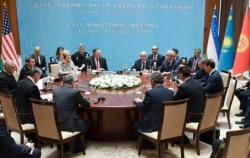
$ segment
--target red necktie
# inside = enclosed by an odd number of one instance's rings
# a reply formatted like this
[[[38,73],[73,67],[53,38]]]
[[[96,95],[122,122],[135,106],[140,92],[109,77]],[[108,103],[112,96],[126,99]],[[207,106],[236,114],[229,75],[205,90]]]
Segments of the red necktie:
[[[99,60],[96,60],[96,69],[99,69]]]

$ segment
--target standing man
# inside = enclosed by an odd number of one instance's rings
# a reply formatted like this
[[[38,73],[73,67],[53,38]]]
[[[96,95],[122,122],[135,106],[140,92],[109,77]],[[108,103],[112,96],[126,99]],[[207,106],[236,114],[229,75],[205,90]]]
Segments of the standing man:
[[[38,88],[36,84],[40,78],[42,73],[40,69],[36,67],[33,67],[29,72],[27,77],[26,78],[19,81],[18,81],[16,89],[16,93],[15,93],[14,97],[16,104],[17,111],[20,113],[32,113],[32,105],[29,99],[32,98],[32,99],[43,100],[40,95],[39,89]],[[20,117],[21,123],[34,123],[33,117],[30,115],[26,115],[28,116],[24,116]],[[27,137],[33,141],[36,142],[36,135],[34,134],[28,134]]]
[[[16,90],[16,86],[17,82],[13,75],[13,74],[16,70],[16,65],[13,61],[9,60],[6,60],[3,64],[3,69],[0,74],[0,91],[5,93],[14,94]]]
[[[41,50],[39,46],[36,46],[34,49],[34,54],[30,55],[34,57],[35,61],[36,61],[35,66],[41,69],[42,73],[41,78],[47,77],[46,70],[47,69],[46,60],[45,56],[41,55]]]
[[[204,91],[205,89],[205,94],[213,94],[221,92],[225,91],[224,90],[223,82],[220,73],[216,71],[215,67],[215,63],[213,59],[208,59],[204,61],[206,62],[205,63],[204,68],[206,72],[209,76],[206,82],[203,86]]]
[[[155,71],[158,70],[162,63],[165,59],[165,56],[162,55],[158,53],[158,46],[154,45],[153,47],[152,45],[152,54],[149,55],[148,58],[149,59],[154,62],[153,63],[153,65],[152,63],[153,68]]]
[[[205,97],[205,93],[202,86],[200,82],[190,77],[191,73],[191,71],[189,67],[187,66],[183,66],[178,69],[179,73],[178,73],[180,80],[184,81],[183,82],[179,87],[175,96],[174,95],[174,100],[189,98],[188,103],[188,112],[193,113],[202,113],[204,108]],[[200,118],[200,116],[198,115],[188,115],[187,118],[187,122],[199,122]]]
[[[201,59],[200,55],[201,51],[200,48],[196,48],[198,49],[194,49],[194,52],[193,57],[191,57],[188,61],[188,65],[190,68],[192,73],[194,73],[199,70],[198,61],[199,60]]]
[[[160,68],[160,72],[164,74],[164,75],[169,74],[171,74],[169,73],[173,70],[178,70],[179,64],[174,58],[174,52],[171,48],[171,50],[168,50],[166,54],[166,60],[163,61],[161,66]]]
[[[151,83],[152,89],[148,90],[145,94],[145,98],[143,100],[139,98],[135,98],[134,102],[136,103],[136,106],[139,111],[144,112],[145,112],[145,115],[143,119],[135,124],[135,127],[137,131],[144,132],[151,132],[159,130],[160,118],[161,111],[162,109],[162,105],[161,105],[163,101],[169,101],[173,100],[174,95],[173,91],[166,88],[162,85],[164,81],[164,79],[160,72],[153,72],[151,75]]]
[[[74,77],[70,75],[64,77],[63,82],[63,86],[55,88],[53,92],[53,98],[56,103],[58,118],[60,126],[61,131],[67,131],[74,132],[76,131],[87,132],[88,124],[86,120],[85,120],[78,114],[77,109],[79,106],[82,107],[90,107],[90,103],[86,100],[83,97],[78,89],[73,89],[74,85]],[[82,149],[81,145],[80,140],[77,140],[73,149],[73,153],[80,152]]]
[[[71,57],[71,59],[76,67],[77,66],[79,67],[77,68],[85,69],[86,65],[86,61],[89,57],[89,53],[85,51],[85,47],[84,44],[79,44],[78,47],[78,51],[74,53]]]
[[[26,64],[23,66],[20,72],[18,81],[19,81],[27,77],[30,70],[34,67],[35,67],[35,61],[34,57],[30,56],[27,56],[25,59]]]
[[[89,67],[90,65],[93,71],[93,69],[95,70],[108,71],[108,68],[107,63],[105,58],[101,56],[101,50],[99,48],[95,48],[94,50],[93,48],[93,56],[92,56],[88,59],[87,60],[87,64]]]
[[[140,54],[140,59],[136,60],[134,64],[131,68],[132,71],[140,71],[149,70],[149,68],[152,64],[152,60],[151,60],[147,58],[147,54],[146,51],[141,51]]]

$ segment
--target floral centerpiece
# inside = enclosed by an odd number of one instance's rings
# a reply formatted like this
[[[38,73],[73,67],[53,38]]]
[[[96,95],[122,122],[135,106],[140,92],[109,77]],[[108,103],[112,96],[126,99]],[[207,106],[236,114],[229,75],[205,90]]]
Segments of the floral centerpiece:
[[[121,89],[125,89],[137,87],[141,85],[141,79],[134,76],[122,75],[104,75],[106,76],[102,76],[95,78],[94,78],[89,82],[89,86],[93,88],[104,89],[112,89],[116,90]]]

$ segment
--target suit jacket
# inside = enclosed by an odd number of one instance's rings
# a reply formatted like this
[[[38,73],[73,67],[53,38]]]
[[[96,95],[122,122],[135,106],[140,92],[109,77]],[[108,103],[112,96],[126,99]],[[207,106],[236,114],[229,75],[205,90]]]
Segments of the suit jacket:
[[[13,75],[11,73],[11,75],[4,71],[3,70],[0,74],[0,91],[5,93],[14,94],[16,90],[16,86],[17,82]]]
[[[141,59],[137,59],[139,60],[136,60],[134,64],[131,68],[131,70],[134,69],[136,69],[136,71],[143,71],[141,70],[142,68],[142,63]],[[149,70],[149,67],[152,66],[152,60],[148,59],[146,61],[146,66],[145,64],[146,68],[145,69]]]
[[[192,66],[195,58],[194,57],[190,57],[192,58],[189,58],[187,66],[188,65],[190,68],[191,70],[192,68]],[[198,61],[199,59],[200,61],[201,57],[198,57],[196,61],[195,72],[199,70]]]
[[[77,113],[78,105],[80,104],[85,107],[90,107],[90,103],[86,100],[83,97],[80,93],[79,90],[70,88],[68,84],[64,85],[64,86],[56,88],[53,92],[53,99],[56,103],[58,117],[60,125],[61,130],[66,131],[79,131],[86,132],[87,130],[87,122]]]
[[[143,101],[144,102],[139,102],[137,105],[138,110],[142,112],[145,112],[145,115],[143,119],[134,125],[136,126],[137,131],[146,132],[150,132],[158,130],[159,128],[160,119],[162,107],[161,103],[164,101],[169,101],[173,100],[173,95],[174,95],[173,91],[166,88],[165,89],[163,85],[159,85],[154,88],[150,90],[149,90],[145,93],[145,97]]]
[[[200,70],[202,69],[198,70],[194,76],[192,77],[197,80],[199,80],[197,81],[204,83],[202,82],[206,82],[206,80],[207,80],[209,76],[208,73],[205,72],[205,70]]]
[[[174,100],[178,100],[182,99],[189,98],[188,105],[188,112],[195,113],[202,113],[204,108],[205,97],[205,93],[202,86],[200,82],[192,78],[188,78],[184,83],[180,85],[177,91],[175,97],[174,95]],[[188,115],[187,118],[187,122],[198,122],[200,118],[199,116]]]
[[[93,71],[93,69],[96,70],[96,65],[95,61],[94,56],[92,56],[86,60],[87,65],[90,65],[92,69]],[[101,57],[99,60],[100,66],[99,64],[100,68],[102,68],[106,71],[108,71],[108,68],[107,63],[105,58]]]
[[[34,54],[30,55],[35,58],[34,59],[36,60],[35,66],[40,68],[41,70],[42,68],[42,73],[41,78],[42,78],[47,76],[46,72],[47,68],[46,60],[45,56],[41,55],[40,56],[40,62],[39,64]]]
[[[26,63],[22,68],[20,72],[18,81],[19,81],[27,77],[28,75],[28,71],[29,73],[30,69],[27,65]]]
[[[220,74],[215,70],[216,71],[213,71],[211,75],[208,78],[204,86],[203,87],[205,91],[206,94],[213,94],[218,93],[224,91],[224,88],[222,79]]]
[[[39,100],[42,100],[38,87],[33,82],[29,77],[26,77],[26,78],[19,81],[18,81],[15,95],[14,96],[16,104],[17,110],[18,112],[23,113],[32,113],[32,107],[31,103],[29,99],[31,98]],[[31,116],[22,116],[24,117],[20,117],[22,123],[34,123],[33,117]]]
[[[32,151],[31,150],[27,145],[21,144],[16,144],[15,140],[11,137],[7,131],[6,125],[0,124],[0,157],[3,158],[17,158],[21,156],[22,156],[22,158],[26,157],[29,158],[40,158],[41,154],[41,153],[39,150],[35,149],[32,156],[28,154]]]
[[[159,70],[161,71],[159,72],[170,72],[172,70],[178,70],[179,66],[179,64],[174,58],[169,68],[168,63],[168,61],[166,60],[163,61],[161,66]]]
[[[82,55],[78,52],[80,51],[78,51],[71,56],[71,60],[73,61],[74,65],[79,67],[79,69],[82,65],[83,64],[87,65],[86,64],[86,61],[89,56],[89,53],[84,51]]]
[[[162,62],[165,60],[165,56],[162,55],[158,53],[157,55],[156,66],[157,66],[156,70],[158,70],[159,66],[161,66]],[[149,54],[151,55],[148,55],[148,60],[149,58],[152,62],[156,62],[154,61],[153,60],[153,54]]]

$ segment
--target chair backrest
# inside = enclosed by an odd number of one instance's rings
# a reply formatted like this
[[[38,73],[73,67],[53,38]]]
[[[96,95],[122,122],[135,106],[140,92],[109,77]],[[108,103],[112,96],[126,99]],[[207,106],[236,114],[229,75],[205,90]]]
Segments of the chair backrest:
[[[225,100],[225,104],[223,104],[229,108],[227,109],[230,109],[233,101],[234,95],[235,90],[237,85],[237,80],[235,77],[231,79],[230,82],[228,90],[226,96]]]
[[[159,129],[158,136],[158,140],[162,140],[170,138],[179,137],[183,135],[186,121],[187,107],[187,103],[188,99],[182,99],[184,100],[170,101],[166,101],[162,103],[163,108],[161,116],[160,128]]]
[[[30,99],[32,104],[32,108],[34,117],[35,125],[37,132],[38,137],[47,138],[55,140],[60,140],[62,139],[60,129],[59,131],[59,127],[57,115],[55,102],[49,102],[41,100]]]
[[[225,70],[221,70],[220,76],[221,75],[223,81],[224,91],[227,91],[227,89],[229,86],[230,81],[231,77],[231,72]]]
[[[250,128],[245,128],[247,129],[232,131],[227,131],[226,135],[225,146],[224,150],[222,154],[222,158],[247,158],[249,157],[250,145]]]
[[[53,75],[57,76],[59,72],[58,67],[58,63],[48,63],[49,67],[49,73],[51,73]]]
[[[219,93],[208,95],[205,97],[205,101],[203,114],[199,124],[199,130],[213,129],[215,126],[220,109],[221,105],[222,95],[223,97],[224,92],[221,92]]]
[[[0,99],[2,108],[5,118],[5,120],[9,130],[12,130],[21,132],[22,130],[19,118],[18,119],[16,108],[14,102],[13,96],[12,94],[8,94],[0,92]]]

